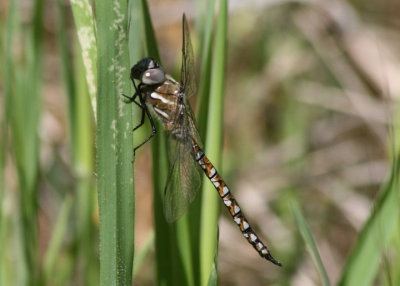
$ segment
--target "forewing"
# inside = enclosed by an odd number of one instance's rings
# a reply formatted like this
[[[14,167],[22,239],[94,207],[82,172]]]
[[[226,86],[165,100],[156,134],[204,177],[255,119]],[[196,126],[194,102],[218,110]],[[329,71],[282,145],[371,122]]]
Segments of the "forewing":
[[[187,135],[188,134],[187,139],[190,143],[193,138],[195,140],[199,147],[203,149],[202,141],[198,131],[196,121],[194,116],[193,111],[186,97],[183,98],[184,110],[185,115],[184,118],[184,124]],[[199,169],[199,172],[202,173],[201,169]]]
[[[186,212],[190,204],[195,198],[201,185],[200,176],[196,161],[192,158],[191,151],[191,146],[181,141],[174,140],[170,140],[171,145],[170,148],[171,152],[170,156],[173,158],[173,163],[169,175],[165,190],[164,205],[164,211],[165,217],[168,222],[172,222],[179,218],[182,214]]]
[[[186,98],[189,98],[194,95],[197,91],[196,79],[196,75],[194,65],[194,57],[193,48],[191,43],[189,27],[186,19],[186,15],[183,13],[182,26],[182,56],[181,79],[181,83],[184,88],[185,92]]]
[[[199,166],[192,156],[192,138],[198,141],[200,140],[198,134],[191,109],[183,94],[179,106],[180,110],[177,117],[174,121],[174,130],[175,134],[180,134],[174,139],[168,140],[169,144],[169,154],[172,166],[168,179],[165,191],[164,205],[164,209],[166,220],[170,222],[174,221],[182,215],[187,209],[190,204],[195,198],[201,183],[201,171]]]
[[[174,121],[174,129],[176,134],[180,134],[178,139],[169,140],[169,154],[172,165],[168,178],[165,190],[164,205],[164,211],[165,217],[168,222],[173,222],[185,212],[190,204],[195,198],[201,183],[201,171],[199,166],[192,156],[192,139],[196,140],[197,144],[202,144],[196,128],[193,113],[188,103],[187,99],[196,93],[197,89],[195,75],[193,50],[190,38],[189,29],[185,14],[183,14],[182,27],[182,33],[183,37],[182,44],[182,59],[181,82],[184,92],[181,96],[181,101],[178,105],[181,109],[177,117]]]

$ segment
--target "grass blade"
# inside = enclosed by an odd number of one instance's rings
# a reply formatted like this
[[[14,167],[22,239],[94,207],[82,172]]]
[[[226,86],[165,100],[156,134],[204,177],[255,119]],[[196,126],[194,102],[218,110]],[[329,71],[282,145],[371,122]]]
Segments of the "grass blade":
[[[57,276],[54,271],[57,259],[60,252],[62,242],[65,237],[67,230],[69,220],[72,206],[73,200],[71,196],[67,196],[64,200],[59,213],[49,244],[44,261],[44,285],[55,284],[54,281]]]
[[[201,48],[202,52],[201,57],[199,90],[197,96],[197,126],[201,137],[204,141],[206,135],[205,132],[207,127],[208,117],[208,105],[210,84],[211,72],[212,46],[213,46],[213,25],[215,5],[215,0],[209,0],[198,5],[205,5],[205,14],[201,17],[197,17],[197,19],[202,19],[196,22],[196,26],[203,30],[201,30],[202,38]],[[199,265],[200,257],[200,228],[202,199],[196,199],[189,210],[191,243],[192,249],[192,255],[194,271],[194,278],[196,282],[196,286],[200,284],[200,269]]]
[[[208,121],[206,134],[205,147],[206,153],[210,160],[215,165],[217,169],[221,167],[222,141],[223,109],[225,82],[226,52],[227,26],[227,1],[221,0],[219,4],[219,10],[213,60],[210,88],[210,95],[208,109]],[[200,285],[207,285],[208,283],[217,247],[217,229],[219,210],[219,198],[213,187],[208,181],[203,184],[202,197],[201,232],[200,247]]]
[[[78,274],[74,280],[76,284],[89,285],[98,285],[98,261],[96,252],[97,246],[94,242],[97,235],[97,229],[93,222],[92,217],[95,205],[94,199],[95,195],[92,175],[94,171],[93,152],[94,141],[93,134],[93,112],[90,106],[90,101],[89,97],[90,91],[88,80],[90,78],[95,80],[95,78],[88,76],[88,68],[95,68],[95,64],[91,65],[90,62],[90,55],[97,55],[97,50],[94,40],[92,48],[84,52],[77,46],[78,54],[83,55],[75,57],[71,62],[71,49],[74,45],[68,45],[67,24],[65,15],[66,8],[61,1],[57,0],[57,22],[58,26],[57,37],[60,57],[62,62],[61,67],[65,84],[68,106],[69,127],[70,131],[71,159],[72,170],[76,179],[74,186],[76,213],[76,223],[75,240],[77,247],[77,251],[73,257]],[[83,17],[91,16],[91,7],[86,7],[84,3],[81,8],[87,8],[87,12]],[[86,62],[86,69],[83,64],[85,56],[89,58]],[[75,16],[76,22],[79,26],[79,16]],[[85,47],[81,37],[80,46]],[[77,9],[82,13],[80,5]],[[78,5],[74,2],[71,6]],[[88,35],[85,35],[87,41]],[[86,30],[82,29],[77,31]]]
[[[192,223],[188,215],[185,215],[174,224],[168,224],[165,220],[163,210],[164,190],[169,168],[169,164],[167,156],[166,140],[166,136],[165,132],[160,124],[156,122],[157,135],[152,140],[153,179],[154,188],[155,238],[157,262],[157,281],[158,285],[168,284],[169,285],[195,285],[193,265],[193,251],[190,231]],[[160,60],[156,41],[151,21],[146,2],[142,1],[142,9],[144,32],[145,42],[147,51],[146,56],[151,56]]]
[[[329,286],[330,284],[325,268],[323,264],[313,237],[297,203],[292,202],[291,207],[292,213],[295,219],[301,234],[309,252],[318,271],[321,279],[322,285]]]
[[[11,248],[11,240],[8,234],[11,228],[11,215],[6,214],[4,211],[4,207],[8,193],[6,189],[5,176],[5,171],[7,155],[7,150],[9,137],[8,133],[10,113],[11,108],[10,104],[12,93],[13,64],[12,62],[11,45],[16,23],[15,6],[15,2],[10,3],[7,15],[7,21],[1,27],[3,33],[0,34],[1,39],[2,65],[0,65],[0,69],[3,80],[3,90],[4,94],[2,104],[1,132],[0,145],[0,206],[0,285],[2,286],[11,285],[11,277],[13,272],[9,266],[9,252],[6,250]]]
[[[75,72],[75,94],[74,107],[77,125],[75,129],[75,145],[72,146],[74,154],[73,168],[77,178],[75,190],[76,190],[76,215],[77,219],[76,228],[78,255],[78,262],[80,267],[80,271],[85,274],[82,278],[82,285],[99,285],[98,238],[98,229],[93,218],[97,202],[95,185],[93,180],[94,168],[94,136],[93,132],[94,128],[93,116],[93,112],[90,100],[88,88],[85,76],[86,71],[81,57],[76,57]]]
[[[199,85],[198,102],[198,126],[199,132],[203,140],[206,140],[206,131],[208,119],[207,114],[209,97],[210,93],[209,91],[210,87],[211,71],[212,49],[213,39],[212,40],[213,30],[213,24],[215,4],[215,0],[208,0],[207,3],[207,11],[206,11],[204,27],[202,43],[202,48],[200,78],[201,80]]]
[[[400,159],[398,156],[393,166],[391,175],[389,181],[384,187],[382,195],[377,201],[374,210],[366,223],[350,256],[344,269],[342,277],[339,285],[371,285],[378,272],[381,261],[380,259],[388,247],[393,237],[398,232],[399,214],[399,199],[398,194],[399,186],[398,182],[400,166]]]
[[[81,53],[86,73],[86,78],[94,116],[96,116],[96,104],[97,82],[97,72],[96,68],[97,64],[97,58],[96,33],[92,8],[88,0],[71,0],[71,6],[74,18],[75,24],[82,53]]]
[[[133,267],[133,278],[135,278],[144,262],[144,261],[150,252],[152,247],[154,243],[154,232],[152,232],[147,239],[146,242],[142,248],[136,253],[134,262]]]
[[[154,197],[153,201],[155,228],[156,267],[157,279],[157,285],[181,285],[176,279],[182,279],[182,275],[178,275],[177,271],[178,267],[178,259],[176,248],[176,244],[174,240],[174,233],[173,226],[167,223],[164,218],[163,209],[164,189],[168,174],[169,164],[167,156],[166,139],[166,135],[160,123],[156,121],[157,135],[152,138],[152,155],[153,177]],[[141,0],[142,9],[145,44],[146,48],[146,56],[151,56],[160,60],[157,42],[155,36],[148,8],[146,1]]]
[[[38,131],[40,111],[41,60],[43,7],[43,1],[39,0],[34,3],[33,10],[32,26],[23,31],[27,35],[23,51],[24,61],[14,60],[13,40],[20,36],[16,8],[14,1],[10,2],[5,43],[6,67],[5,78],[7,82],[5,90],[5,95],[8,107],[13,111],[10,115],[11,144],[13,151],[13,156],[18,174],[18,203],[17,236],[13,238],[16,247],[15,251],[17,258],[14,267],[16,274],[16,285],[38,285],[40,278],[38,239],[38,207],[37,196],[39,145]]]
[[[122,102],[121,93],[131,94],[131,84],[125,79],[129,69],[129,60],[127,34],[127,1],[95,1],[96,8],[98,61],[97,134],[97,163],[100,221],[100,285],[131,285],[132,278],[134,228],[134,203],[133,182],[132,178],[133,168],[131,160],[132,156],[132,125],[131,106]]]

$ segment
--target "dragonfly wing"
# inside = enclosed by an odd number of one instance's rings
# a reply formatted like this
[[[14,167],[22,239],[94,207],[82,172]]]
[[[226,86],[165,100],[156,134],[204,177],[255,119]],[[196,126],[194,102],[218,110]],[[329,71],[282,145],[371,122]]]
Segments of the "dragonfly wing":
[[[200,174],[201,170],[197,163],[192,156],[192,138],[201,143],[195,124],[193,113],[187,101],[188,98],[197,92],[197,88],[195,76],[193,50],[190,38],[189,28],[185,14],[183,14],[182,25],[182,57],[181,82],[184,92],[181,98],[180,111],[174,121],[174,133],[179,135],[173,140],[169,140],[170,145],[169,150],[172,165],[165,189],[164,206],[164,213],[167,221],[170,222],[174,221],[182,215],[196,196],[197,193],[200,188],[201,180]]]
[[[190,138],[188,138],[188,139],[190,143],[192,139],[194,139],[201,149],[202,148],[203,148],[202,140],[198,131],[196,121],[194,116],[193,111],[186,97],[184,97],[183,100],[185,116],[184,118],[186,128]]]
[[[185,90],[185,94],[186,98],[189,98],[197,92],[196,75],[194,64],[194,57],[193,48],[191,43],[189,27],[186,19],[186,15],[183,13],[182,26],[182,56],[181,79],[181,83]]]
[[[173,222],[186,212],[190,204],[195,198],[201,183],[199,170],[196,163],[192,157],[191,152],[191,146],[186,143],[175,140],[170,140],[170,149],[172,154],[170,154],[174,159],[168,178],[165,190],[164,205],[164,211],[165,217],[168,222]]]

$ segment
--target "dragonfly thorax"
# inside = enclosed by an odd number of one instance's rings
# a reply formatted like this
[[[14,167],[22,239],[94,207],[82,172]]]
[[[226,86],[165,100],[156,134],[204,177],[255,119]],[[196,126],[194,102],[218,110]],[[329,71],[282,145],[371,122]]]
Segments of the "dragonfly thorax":
[[[151,85],[146,85],[142,90],[146,96],[145,97],[145,101],[148,106],[153,110],[158,119],[160,119],[164,126],[167,130],[172,132],[176,129],[180,129],[180,122],[184,106],[182,100],[183,95],[182,90],[180,84],[167,74],[163,83]]]

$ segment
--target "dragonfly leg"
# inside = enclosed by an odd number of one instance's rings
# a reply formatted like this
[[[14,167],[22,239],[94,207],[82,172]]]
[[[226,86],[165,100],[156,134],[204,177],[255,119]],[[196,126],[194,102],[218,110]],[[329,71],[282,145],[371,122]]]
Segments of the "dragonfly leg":
[[[134,148],[133,153],[133,162],[135,161],[135,157],[136,151],[137,150],[149,141],[156,133],[156,128],[152,117],[147,107],[141,99],[142,116],[142,120],[141,122],[134,130],[141,126],[143,124],[144,120],[144,116],[145,112],[149,120],[152,127],[152,134],[149,135],[144,141]]]
[[[128,99],[128,101],[126,103],[136,102],[134,101],[137,96],[138,96],[136,92],[133,96],[129,96],[124,94],[121,94],[122,96]]]
[[[145,111],[147,107],[146,107],[144,103],[140,102],[139,104],[138,102],[134,100],[133,102],[140,108],[142,112],[141,115],[141,119],[139,124],[135,127],[134,127],[132,131],[135,131],[136,130],[144,124],[145,116],[146,111],[145,113]]]
[[[136,99],[138,96],[140,97],[138,93],[136,93],[131,97],[124,94],[120,94],[129,100],[130,101],[126,103],[130,103],[132,102],[136,104],[141,110],[142,111],[141,115],[141,119],[139,124],[135,127],[134,127],[132,131],[134,131],[136,130],[144,124],[145,116],[145,107],[143,107],[141,103],[136,101]]]
[[[145,111],[143,107],[139,105],[138,105],[141,109],[142,113],[141,114],[141,120],[139,124],[135,127],[134,127],[132,131],[134,131],[141,127],[144,123],[145,117]]]
[[[133,102],[141,108],[142,108],[141,104],[136,101],[136,98],[139,97],[141,102],[143,101],[141,95],[141,89],[142,85],[140,83],[137,87],[133,78],[132,80],[135,90],[135,92],[133,96],[129,96],[124,94],[120,94],[124,97],[129,100],[125,103],[129,103]]]
[[[130,101],[128,103],[134,102],[142,111],[140,123],[135,127],[133,129],[134,132],[136,130],[144,124],[146,114],[149,119],[152,127],[152,134],[145,139],[144,141],[134,148],[133,153],[133,157],[132,164],[135,160],[136,149],[137,150],[149,141],[156,133],[156,128],[152,117],[147,107],[140,91],[141,84],[139,84],[138,89],[136,86],[133,80],[134,86],[136,91],[134,95],[130,97],[124,94],[121,94]],[[140,102],[136,102],[138,97]]]

